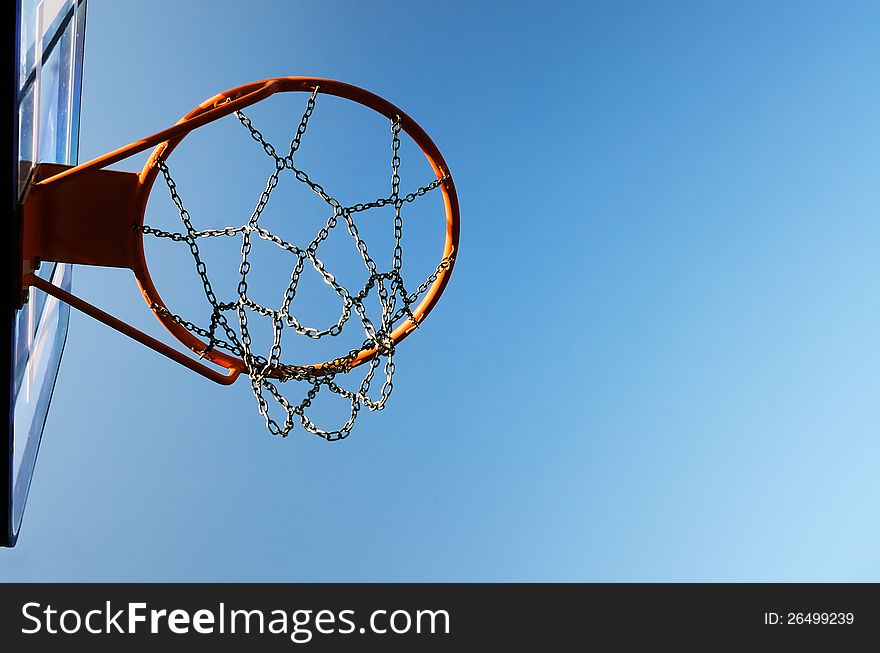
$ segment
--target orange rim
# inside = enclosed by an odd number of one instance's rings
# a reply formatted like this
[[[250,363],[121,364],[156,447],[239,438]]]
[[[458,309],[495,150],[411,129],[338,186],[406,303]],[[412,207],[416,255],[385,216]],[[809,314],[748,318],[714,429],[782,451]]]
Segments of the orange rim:
[[[448,261],[443,268],[438,263],[439,274],[413,312],[413,318],[406,318],[391,334],[392,343],[398,344],[420,325],[438,302],[451,276],[459,244],[460,219],[457,195],[450,171],[439,150],[424,130],[402,110],[380,97],[361,88],[334,80],[308,77],[286,77],[252,82],[218,94],[198,105],[178,122],[173,136],[156,146],[139,176],[139,189],[135,200],[138,224],[143,224],[148,198],[158,173],[155,163],[158,158],[166,159],[192,129],[223,116],[209,118],[208,113],[223,107],[227,109],[232,102],[250,97],[264,99],[277,92],[313,92],[317,86],[320,93],[345,98],[369,108],[391,120],[399,117],[401,129],[417,144],[429,162],[438,180],[446,178],[439,186],[444,199],[446,221],[443,254],[440,263]],[[133,270],[146,302],[156,316],[168,331],[186,347],[214,363],[228,369],[246,373],[248,368],[242,359],[213,349],[209,350],[207,344],[174,320],[154,285],[146,263],[142,232],[137,230]],[[335,372],[327,363],[297,366],[315,378]],[[376,347],[361,350],[350,364],[350,370],[373,359],[377,356]],[[270,377],[279,378],[281,369],[290,366],[282,365],[269,372]],[[222,116],[232,112],[222,110]]]

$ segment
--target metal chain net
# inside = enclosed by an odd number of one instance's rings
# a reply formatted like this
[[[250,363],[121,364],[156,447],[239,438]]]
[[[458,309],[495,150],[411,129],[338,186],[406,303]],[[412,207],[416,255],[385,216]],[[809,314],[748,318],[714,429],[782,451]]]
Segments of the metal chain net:
[[[155,304],[151,307],[208,342],[204,354],[217,348],[243,359],[260,412],[270,433],[285,437],[298,421],[306,431],[331,441],[348,437],[363,405],[372,411],[383,410],[393,390],[394,345],[390,336],[396,323],[404,317],[418,326],[411,308],[452,261],[449,256],[411,293],[407,291],[401,271],[403,257],[402,242],[405,205],[439,187],[447,178],[437,179],[404,196],[400,191],[400,117],[391,121],[391,195],[366,203],[344,206],[294,162],[314,108],[318,91],[316,87],[309,100],[286,154],[281,156],[241,110],[235,116],[275,164],[251,216],[243,225],[197,231],[164,159],[158,157],[155,164],[164,178],[183,225],[183,232],[169,232],[145,225],[139,228],[146,234],[188,244],[211,311],[209,327],[201,327]],[[333,210],[330,216],[307,246],[301,247],[260,226],[260,218],[282,176],[288,173],[307,186]],[[323,364],[319,376],[312,367],[282,364],[282,340],[285,329],[312,339],[339,336],[352,316],[356,315],[365,334],[362,347]],[[248,277],[251,266],[249,259],[253,237],[272,243],[293,257],[292,273],[279,308],[270,308],[256,302],[249,296]],[[312,265],[329,288],[342,300],[342,311],[336,323],[323,329],[303,324],[292,311],[300,277],[307,263]],[[214,292],[197,244],[201,238],[236,237],[242,239],[237,296],[230,301],[220,301]],[[318,257],[319,246],[341,222],[347,229],[369,275],[365,285],[355,292],[346,289]],[[391,269],[381,271],[360,234],[354,217],[364,211],[389,206],[394,208],[393,233],[394,245]],[[345,423],[336,430],[323,430],[305,412],[323,388],[349,401],[350,411]],[[256,314],[272,322],[272,343],[265,355],[254,353],[248,321]],[[367,369],[355,392],[338,385],[338,375],[348,373],[359,352],[375,348],[376,356],[363,366]],[[299,381],[306,390],[300,403],[291,402],[281,390],[280,383]],[[365,302],[372,292],[378,300],[381,314],[378,324],[368,317]],[[368,393],[381,364],[384,378],[376,399]],[[281,424],[270,413],[270,398],[286,414]]]

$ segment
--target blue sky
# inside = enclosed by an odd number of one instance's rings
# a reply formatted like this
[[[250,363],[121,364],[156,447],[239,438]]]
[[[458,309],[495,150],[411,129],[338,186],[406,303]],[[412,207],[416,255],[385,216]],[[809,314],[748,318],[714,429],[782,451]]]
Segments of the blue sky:
[[[313,75],[345,80],[386,96],[420,121],[442,150],[457,182],[462,212],[462,251],[446,296],[419,332],[400,346],[393,399],[384,413],[366,416],[348,441],[329,445],[298,430],[284,441],[266,435],[245,380],[228,389],[210,384],[80,315],[72,314],[70,334],[17,549],[0,552],[0,580],[362,581],[823,581],[880,580],[880,402],[880,299],[880,219],[880,84],[877,4],[817,2],[544,3],[474,3],[114,2],[90,0],[83,99],[81,161],[164,127],[215,92],[270,75]],[[152,333],[161,334],[128,272],[79,268],[75,272],[75,291]],[[198,147],[179,159],[189,201],[208,203],[223,190],[239,194],[199,168]],[[327,153],[314,161],[346,176],[359,174],[351,159]],[[226,169],[242,159],[221,157],[205,137],[203,157]],[[255,201],[260,188],[242,173],[243,202]],[[161,255],[149,261],[158,276],[178,263]]]

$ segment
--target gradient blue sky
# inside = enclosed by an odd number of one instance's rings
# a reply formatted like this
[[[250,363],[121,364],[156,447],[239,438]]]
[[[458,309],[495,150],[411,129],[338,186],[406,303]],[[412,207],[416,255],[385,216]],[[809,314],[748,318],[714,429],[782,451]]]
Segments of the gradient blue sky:
[[[341,79],[385,95],[422,122],[444,153],[458,182],[463,220],[461,255],[446,297],[421,331],[401,346],[394,396],[385,413],[366,416],[349,441],[329,445],[298,430],[285,441],[265,434],[245,381],[227,389],[208,383],[78,314],[72,315],[68,344],[17,549],[0,551],[0,580],[464,581],[785,581],[880,580],[880,295],[880,120],[880,7],[874,2],[677,2],[500,3],[198,2],[90,0],[84,86],[81,161],[161,128],[215,92],[265,76],[306,74]],[[127,272],[77,268],[75,290],[147,330],[159,332]],[[215,191],[209,184],[190,188],[190,198]]]

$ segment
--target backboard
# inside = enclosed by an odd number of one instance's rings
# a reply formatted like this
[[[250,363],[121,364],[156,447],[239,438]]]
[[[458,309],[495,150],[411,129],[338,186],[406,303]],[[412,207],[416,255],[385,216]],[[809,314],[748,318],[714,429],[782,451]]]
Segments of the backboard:
[[[13,120],[6,124],[12,125],[13,168],[8,190],[11,196],[12,216],[2,248],[4,290],[3,317],[0,321],[0,391],[7,398],[5,421],[0,437],[6,438],[0,452],[0,546],[12,546],[16,542],[67,334],[69,313],[67,305],[34,289],[22,305],[20,259],[21,233],[21,201],[28,189],[29,175],[35,162],[75,164],[78,153],[79,121],[86,7],[86,0],[14,0],[15,17],[10,22],[12,50],[9,55],[14,72]],[[62,288],[70,289],[72,269],[70,265],[44,263],[37,274]]]

